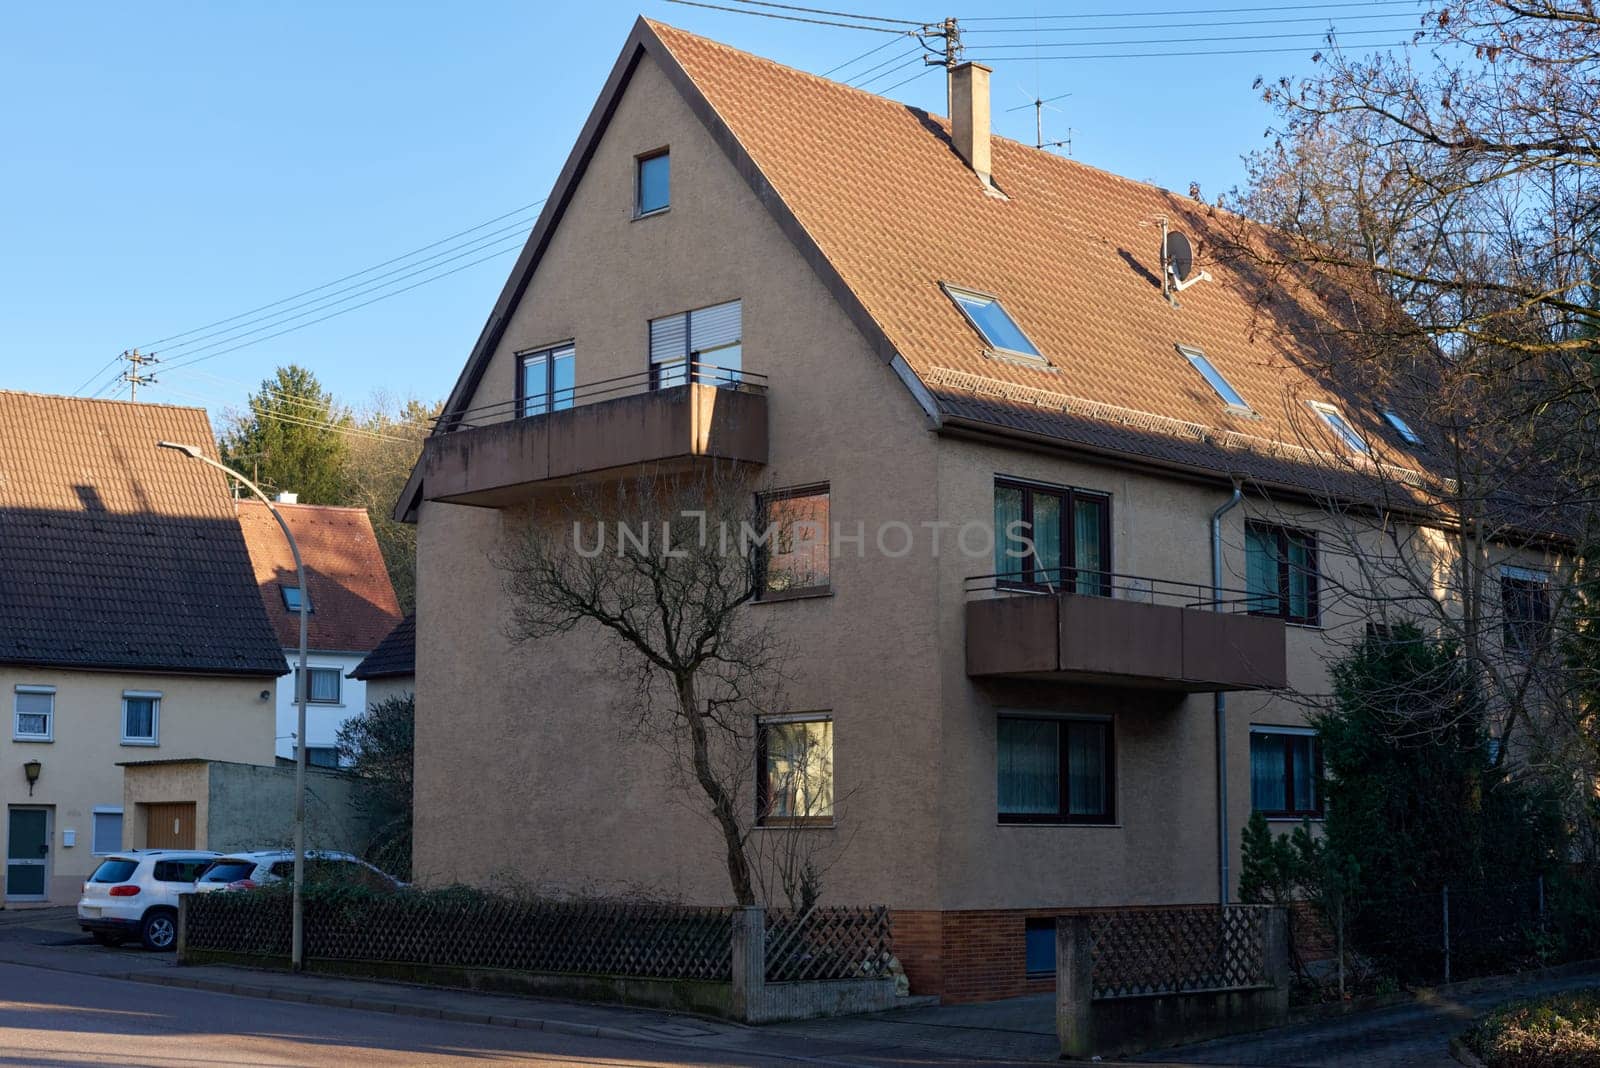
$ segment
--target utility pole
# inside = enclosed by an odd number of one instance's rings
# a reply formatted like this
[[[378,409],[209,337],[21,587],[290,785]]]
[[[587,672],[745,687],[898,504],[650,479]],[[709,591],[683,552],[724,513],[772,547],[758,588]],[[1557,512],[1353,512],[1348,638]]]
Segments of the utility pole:
[[[119,358],[127,362],[130,366],[118,376],[130,386],[130,401],[136,401],[137,386],[155,384],[157,380],[153,375],[146,375],[141,373],[143,367],[161,362],[154,354],[142,354],[136,348],[130,351],[124,351]]]
[[[959,24],[957,18],[949,17],[939,22],[924,25],[918,33],[919,38],[924,38],[923,45],[934,53],[923,58],[928,66],[941,65],[947,69],[947,115],[953,113],[953,91],[949,72],[959,65],[963,49]],[[937,38],[940,43],[930,46],[926,38]]]

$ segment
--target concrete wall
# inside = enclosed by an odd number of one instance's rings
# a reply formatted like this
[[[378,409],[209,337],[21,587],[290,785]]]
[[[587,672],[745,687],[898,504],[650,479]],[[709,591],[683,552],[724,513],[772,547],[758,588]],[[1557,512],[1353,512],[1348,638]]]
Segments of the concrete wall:
[[[344,677],[364,659],[365,653],[344,653],[308,651],[309,667],[332,667],[339,671],[341,679],[341,699],[338,705],[307,703],[307,743],[313,747],[335,746],[339,728],[348,719],[367,708],[367,685],[363,680]],[[298,664],[298,650],[289,650],[285,658],[292,672],[277,679],[275,695],[276,718],[275,755],[291,759],[294,754],[294,735],[297,724],[293,668]]]
[[[99,864],[91,849],[93,809],[122,807],[124,794],[121,761],[199,756],[263,763],[272,759],[274,729],[271,678],[219,678],[39,669],[0,664],[0,699],[5,702],[5,726],[0,735],[0,805],[47,807],[51,821],[50,901],[58,905],[76,902],[83,880]],[[52,742],[13,741],[14,691],[16,686],[55,686],[55,721]],[[161,693],[157,746],[122,744],[122,693],[129,690]],[[39,760],[43,770],[30,798],[21,766],[29,760]],[[124,811],[124,838],[132,833],[133,813]],[[0,849],[8,829],[7,822],[0,821]],[[76,844],[64,845],[69,830]]]
[[[221,853],[293,846],[294,767],[279,765],[270,767],[216,763],[210,766],[207,832],[207,847]],[[308,848],[363,852],[370,831],[355,802],[363,786],[360,780],[340,773],[307,769],[306,839]]]

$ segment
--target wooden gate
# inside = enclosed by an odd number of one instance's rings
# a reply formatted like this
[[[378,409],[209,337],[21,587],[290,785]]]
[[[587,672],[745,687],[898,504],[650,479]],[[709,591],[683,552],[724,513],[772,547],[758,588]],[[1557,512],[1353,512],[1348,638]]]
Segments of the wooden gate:
[[[146,848],[159,849],[193,849],[196,845],[196,833],[195,829],[196,807],[194,802],[180,803],[153,803],[146,805]]]

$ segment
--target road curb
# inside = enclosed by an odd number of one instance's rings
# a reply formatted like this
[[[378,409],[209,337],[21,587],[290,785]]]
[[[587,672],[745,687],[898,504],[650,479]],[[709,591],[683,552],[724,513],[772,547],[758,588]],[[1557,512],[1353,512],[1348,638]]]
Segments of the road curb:
[[[645,1040],[659,1041],[659,1036],[646,1035],[626,1029],[579,1023],[553,1018],[517,1016],[436,1008],[411,1002],[391,1001],[218,980],[181,975],[128,973],[115,978],[163,986],[179,987],[210,992],[362,1011],[440,1019],[444,1021],[533,1030],[582,1037],[638,1041]]]

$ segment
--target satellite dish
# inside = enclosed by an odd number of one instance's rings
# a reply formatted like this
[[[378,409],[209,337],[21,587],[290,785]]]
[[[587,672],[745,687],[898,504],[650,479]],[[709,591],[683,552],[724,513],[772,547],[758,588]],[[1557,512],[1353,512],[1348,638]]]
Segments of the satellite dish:
[[[1165,236],[1164,259],[1169,273],[1180,285],[1188,278],[1193,269],[1194,259],[1192,244],[1185,234],[1172,230]]]

